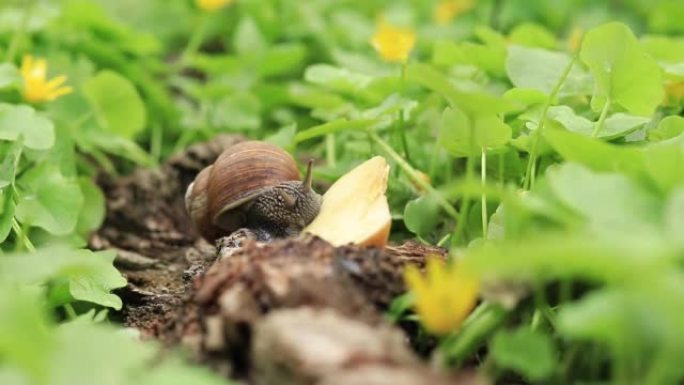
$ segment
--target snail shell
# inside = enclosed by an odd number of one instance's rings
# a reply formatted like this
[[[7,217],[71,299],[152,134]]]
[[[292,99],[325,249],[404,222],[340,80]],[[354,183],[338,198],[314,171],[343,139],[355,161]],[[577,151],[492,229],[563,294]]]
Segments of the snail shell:
[[[300,175],[292,156],[280,148],[270,143],[259,141],[245,141],[229,147],[219,156],[213,166],[208,167],[199,173],[194,183],[190,186],[186,195],[186,204],[191,217],[203,237],[213,241],[221,235],[227,235],[246,225],[246,210],[250,201],[268,189],[285,181],[300,180]]]
[[[190,184],[186,192],[185,199],[186,208],[192,221],[201,235],[207,239],[214,239],[218,237],[220,230],[212,224],[210,219],[207,214],[208,208],[207,186],[213,165],[210,165],[199,172],[196,177],[193,183]]]

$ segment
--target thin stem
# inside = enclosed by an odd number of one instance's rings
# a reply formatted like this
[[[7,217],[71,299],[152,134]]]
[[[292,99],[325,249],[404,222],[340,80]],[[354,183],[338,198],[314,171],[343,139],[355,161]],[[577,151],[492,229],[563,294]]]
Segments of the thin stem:
[[[185,145],[191,141],[193,136],[197,134],[196,133],[195,130],[185,129],[178,138],[175,143],[171,152],[173,154],[174,154],[180,151]]]
[[[73,320],[77,318],[78,316],[75,310],[71,304],[69,303],[67,303],[63,305],[63,307],[67,316],[70,320]]]
[[[577,59],[577,56],[573,56],[572,60],[567,65],[558,81],[554,87],[545,105],[536,131],[532,137],[532,146],[530,151],[530,155],[527,166],[525,178],[523,184],[523,189],[529,189],[533,187],[533,183],[531,183],[533,169],[533,165],[537,159],[538,146],[543,132],[549,109],[557,97],[558,94],[569,74]]]
[[[470,208],[471,201],[470,194],[466,192],[463,196],[463,200],[456,228],[453,235],[451,244],[454,246],[460,244],[466,228],[468,215]],[[466,163],[466,181],[471,182],[474,176],[474,165],[473,156],[468,156]]]
[[[12,218],[12,228],[18,238],[22,243],[25,248],[30,252],[34,252],[36,249],[16,219],[17,218]]]
[[[443,354],[446,364],[453,363],[461,363],[475,351],[478,347],[482,345],[493,332],[504,323],[508,315],[507,311],[499,305],[486,302],[483,302],[475,309],[464,323],[461,328],[451,335],[446,337],[440,344],[440,349]]]
[[[210,13],[203,13],[200,17],[199,23],[194,30],[186,46],[182,52],[179,60],[177,63],[177,69],[179,70],[186,66],[191,58],[199,49],[205,37],[207,30],[209,22]]]
[[[607,99],[599,117],[599,119],[596,124],[592,133],[592,137],[597,137],[600,132],[602,131],[607,114],[611,104],[611,100]]]
[[[484,191],[484,187],[486,187],[486,148],[483,146],[481,156],[481,180],[483,188],[481,199],[481,207],[482,223],[483,239],[487,239],[488,231],[488,225],[487,204],[486,206],[487,201],[486,194]]]
[[[375,133],[369,130],[369,136],[373,142],[380,146],[398,165],[409,177],[416,184],[433,196],[436,201],[449,216],[456,220],[459,218],[459,212],[429,183],[404,159],[398,154],[398,153]]]
[[[34,0],[26,0],[24,3],[23,15],[14,33],[9,45],[6,55],[6,62],[13,62],[21,40],[25,32],[29,22],[34,3]]]
[[[336,141],[335,134],[327,134],[325,138],[326,148],[326,158],[328,166],[334,168],[336,165]]]
[[[406,131],[404,116],[404,112],[401,107],[398,112],[399,116],[399,122],[398,126],[402,145],[404,154],[406,161],[411,164]],[[399,86],[400,90],[400,96],[403,98],[405,94],[406,72],[406,63],[402,63],[400,67],[400,82]]]
[[[159,164],[161,156],[161,152],[163,139],[163,134],[161,125],[155,124],[151,127],[150,150],[150,155],[154,160],[156,164]]]
[[[447,234],[437,242],[436,246],[439,247],[443,247],[449,239],[451,236],[451,234]]]

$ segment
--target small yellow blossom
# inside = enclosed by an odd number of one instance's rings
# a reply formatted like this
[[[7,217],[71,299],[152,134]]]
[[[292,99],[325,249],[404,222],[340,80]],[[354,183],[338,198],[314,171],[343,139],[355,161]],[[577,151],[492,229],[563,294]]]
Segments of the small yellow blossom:
[[[673,106],[675,107],[680,105],[684,99],[684,81],[668,81],[665,85],[665,92],[663,102],[666,106]]]
[[[47,101],[51,101],[61,96],[72,92],[72,87],[62,85],[68,80],[64,74],[47,81],[47,64],[45,59],[34,59],[30,54],[23,57],[20,71],[24,82],[23,96],[26,101],[33,103]]]
[[[446,24],[475,7],[475,0],[441,0],[436,6],[434,10],[434,19],[439,24]]]
[[[233,3],[235,0],[196,0],[196,5],[201,9],[208,12],[212,12],[216,11]]]
[[[410,265],[405,272],[405,280],[415,296],[415,309],[419,316],[423,325],[428,331],[441,335],[446,334],[458,328],[473,308],[477,299],[479,285],[477,280],[469,276],[455,264],[447,265],[437,258],[432,258],[427,261],[426,276],[422,275],[416,267]]]
[[[584,32],[582,28],[576,26],[571,31],[567,42],[568,48],[570,52],[574,53],[578,52],[581,47],[581,45],[583,38]]]
[[[415,32],[411,29],[392,25],[381,19],[371,40],[371,44],[380,55],[384,59],[391,62],[399,62],[403,63],[407,61],[409,55],[415,44],[416,40]]]

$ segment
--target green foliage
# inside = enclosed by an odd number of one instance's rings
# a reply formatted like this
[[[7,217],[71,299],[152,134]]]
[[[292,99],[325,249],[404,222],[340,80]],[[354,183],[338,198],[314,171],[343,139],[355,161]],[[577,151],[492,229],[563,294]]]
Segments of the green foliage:
[[[43,228],[49,232],[58,235],[65,235],[74,231],[83,202],[83,196],[76,179],[65,177],[56,166],[45,163],[28,171],[18,181],[18,185],[24,192],[20,197],[17,204],[16,215],[21,222]]]
[[[138,132],[144,128],[146,120],[144,105],[133,85],[124,77],[112,71],[102,71],[86,81],[83,86],[84,94],[92,104],[93,110],[99,124],[106,130],[117,133],[127,138],[134,138]]]
[[[511,138],[511,127],[504,123],[495,114],[479,114],[472,117],[457,109],[453,108],[447,108],[442,115],[440,131],[438,140],[441,145],[455,157],[460,157],[475,156],[479,154],[484,150],[494,150],[499,149],[507,144]]]
[[[581,60],[588,65],[595,79],[595,85],[591,106],[597,112],[614,102],[627,110],[638,115],[650,115],[661,101],[663,96],[661,71],[654,59],[644,52],[636,38],[627,26],[619,23],[610,23],[587,32],[580,53]]]
[[[105,218],[105,196],[95,182],[95,175],[118,176],[138,166],[152,167],[192,143],[223,133],[237,133],[281,145],[300,159],[316,158],[315,179],[322,184],[332,182],[362,159],[385,154],[392,166],[387,194],[393,217],[393,241],[415,236],[422,242],[450,246],[451,257],[481,277],[483,302],[457,331],[438,342],[439,355],[449,366],[472,365],[495,382],[510,382],[508,376],[522,377],[526,383],[597,383],[666,385],[683,381],[682,261],[684,250],[684,53],[680,5],[678,0],[632,0],[619,2],[519,0],[479,1],[443,24],[434,1],[365,2],[242,0],[215,12],[200,11],[194,1],[10,0],[0,6],[0,383],[214,384],[223,382],[172,357],[159,357],[155,346],[137,341],[107,322],[107,310],[121,310],[122,300],[111,291],[126,284],[112,264],[115,254],[82,249]],[[369,43],[379,16],[415,30],[418,41],[406,64],[384,63]],[[47,80],[66,75],[70,93],[53,98],[27,99],[22,59],[26,54],[47,59]],[[395,301],[388,314],[393,321],[420,322],[408,312],[414,298],[409,292]],[[416,345],[431,346],[433,341],[418,333]]]
[[[493,338],[491,347],[494,360],[502,367],[519,372],[532,381],[538,381],[549,377],[552,373],[556,365],[555,349],[553,343],[548,335],[525,328],[520,328],[513,331],[508,331],[502,330]]]
[[[48,119],[37,115],[35,110],[31,107],[22,105],[16,106],[4,103],[0,105],[0,139],[13,141],[22,138],[24,145],[28,148],[38,150],[46,150],[53,146],[55,139],[55,135],[53,123]]]

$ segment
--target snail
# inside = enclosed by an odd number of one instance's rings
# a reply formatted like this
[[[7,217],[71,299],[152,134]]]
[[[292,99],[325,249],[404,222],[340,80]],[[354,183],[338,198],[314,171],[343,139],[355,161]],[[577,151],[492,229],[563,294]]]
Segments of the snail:
[[[312,189],[312,162],[309,161],[304,179],[300,181],[298,169],[294,160],[287,152],[272,144],[260,141],[246,141],[234,145],[225,150],[216,160],[214,164],[202,170],[188,187],[185,197],[186,208],[192,221],[201,235],[210,242],[225,236],[241,239],[245,237],[265,242],[278,238],[297,234],[316,217],[320,209],[322,197]]]

